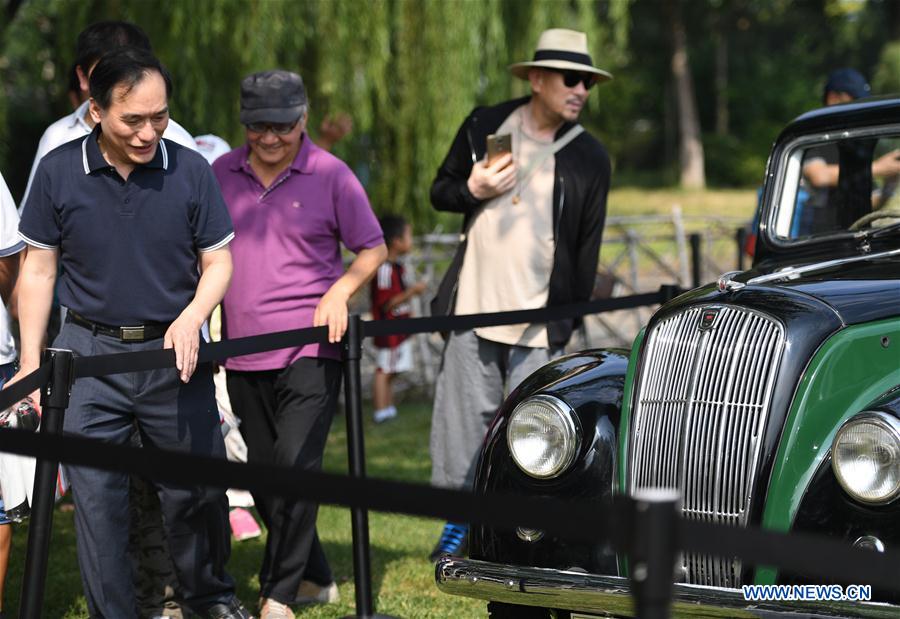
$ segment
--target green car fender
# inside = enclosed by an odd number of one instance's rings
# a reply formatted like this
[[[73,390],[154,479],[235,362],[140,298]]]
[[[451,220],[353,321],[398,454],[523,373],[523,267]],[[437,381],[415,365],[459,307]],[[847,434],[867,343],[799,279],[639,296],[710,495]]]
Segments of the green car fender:
[[[879,396],[900,383],[900,319],[894,318],[842,329],[825,341],[812,358],[798,385],[787,416],[770,477],[762,521],[763,528],[779,531],[789,531],[811,479],[830,449],[836,432],[844,422],[861,411]],[[774,584],[777,577],[777,570],[762,565],[756,572],[755,583],[760,584]]]
[[[628,455],[627,451],[631,412],[631,405],[634,389],[634,382],[640,349],[646,333],[646,327],[642,327],[633,343],[629,359],[625,380],[622,406],[619,426],[618,445],[617,471],[615,493],[622,493],[627,491],[627,480],[626,476]],[[624,576],[628,573],[626,557],[620,552],[617,556],[618,560],[619,574]]]
[[[617,486],[613,489],[617,493],[627,492],[627,459],[628,437],[630,433],[630,422],[636,370],[640,349],[646,333],[646,327],[642,327],[633,343],[629,359],[625,380],[622,407],[619,426],[618,446],[619,456],[617,462],[618,467]]]

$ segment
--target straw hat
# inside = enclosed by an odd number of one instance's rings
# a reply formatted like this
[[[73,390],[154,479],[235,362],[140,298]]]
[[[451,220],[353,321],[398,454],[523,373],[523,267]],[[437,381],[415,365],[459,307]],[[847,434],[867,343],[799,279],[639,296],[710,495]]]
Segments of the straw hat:
[[[612,79],[612,75],[608,72],[594,67],[587,47],[587,37],[585,33],[566,29],[547,29],[540,35],[532,61],[512,64],[509,69],[513,75],[521,79],[528,79],[528,70],[533,67],[541,67],[566,70],[572,70],[595,74],[598,82]]]

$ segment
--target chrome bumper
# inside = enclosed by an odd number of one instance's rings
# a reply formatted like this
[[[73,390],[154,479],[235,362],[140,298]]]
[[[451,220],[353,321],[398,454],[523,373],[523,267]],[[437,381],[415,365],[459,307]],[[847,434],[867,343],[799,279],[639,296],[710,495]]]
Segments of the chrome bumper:
[[[514,566],[448,557],[437,562],[435,577],[438,588],[444,593],[506,603],[578,611],[616,617],[635,617],[627,578],[540,568]],[[675,583],[671,617],[712,617],[751,618],[796,617],[802,613],[805,618],[812,616],[825,617],[896,618],[900,615],[900,608],[888,604],[865,602],[806,601],[790,602],[746,602],[740,590]]]

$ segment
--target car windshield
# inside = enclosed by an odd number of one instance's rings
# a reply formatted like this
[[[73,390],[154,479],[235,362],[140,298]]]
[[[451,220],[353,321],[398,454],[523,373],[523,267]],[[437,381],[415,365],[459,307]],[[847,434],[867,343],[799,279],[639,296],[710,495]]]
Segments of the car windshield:
[[[796,141],[784,154],[781,162],[782,180],[779,193],[769,221],[774,237],[782,243],[809,240],[822,237],[883,228],[900,223],[900,127],[895,125],[888,128],[858,130],[831,135],[809,136]]]

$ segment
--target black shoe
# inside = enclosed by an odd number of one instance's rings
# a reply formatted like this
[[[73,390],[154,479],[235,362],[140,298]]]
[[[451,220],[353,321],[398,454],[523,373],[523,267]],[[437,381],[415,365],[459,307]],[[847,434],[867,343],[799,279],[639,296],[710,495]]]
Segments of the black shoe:
[[[240,601],[235,598],[231,601],[227,603],[222,603],[216,604],[206,609],[203,616],[207,619],[254,619],[253,615],[242,605]]]

